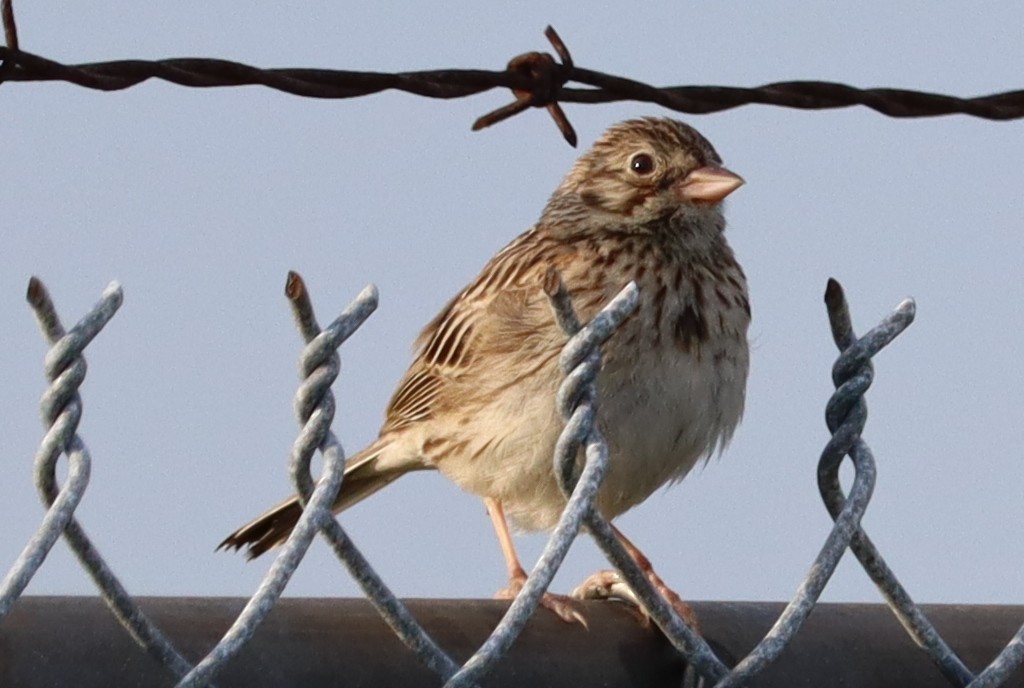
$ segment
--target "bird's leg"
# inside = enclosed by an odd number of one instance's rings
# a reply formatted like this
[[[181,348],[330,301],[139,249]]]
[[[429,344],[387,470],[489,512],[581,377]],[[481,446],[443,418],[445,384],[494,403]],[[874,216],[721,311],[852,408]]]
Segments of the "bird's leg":
[[[603,599],[616,598],[632,603],[643,615],[643,620],[647,620],[646,612],[635,594],[617,571],[605,570],[595,573],[573,591],[572,597],[576,599]],[[610,524],[613,533],[654,587],[688,625],[695,630],[699,630],[699,624],[695,613],[655,572],[649,560],[618,528]]]
[[[495,593],[495,599],[511,600],[523,589],[527,576],[519,560],[505,516],[500,502],[490,498],[484,498],[486,507],[494,526],[507,567],[509,578],[509,585]],[[578,622],[586,627],[585,617],[576,608],[575,601],[568,597],[545,592],[541,598],[540,605],[552,611],[567,623]]]

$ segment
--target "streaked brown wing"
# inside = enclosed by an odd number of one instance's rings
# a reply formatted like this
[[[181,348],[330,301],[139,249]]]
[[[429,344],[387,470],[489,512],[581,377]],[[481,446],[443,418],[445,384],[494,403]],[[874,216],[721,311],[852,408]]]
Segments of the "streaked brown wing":
[[[549,243],[532,230],[519,237],[495,256],[473,282],[455,297],[426,327],[416,341],[417,354],[394,394],[388,408],[383,433],[432,418],[440,402],[444,404],[446,388],[456,384],[461,388],[472,388],[472,375],[494,379],[494,367],[503,364],[505,356],[537,347],[537,333],[552,317],[546,306],[541,286],[542,276],[558,257]],[[512,371],[502,371],[501,377],[513,378]],[[478,362],[486,357],[486,365]]]

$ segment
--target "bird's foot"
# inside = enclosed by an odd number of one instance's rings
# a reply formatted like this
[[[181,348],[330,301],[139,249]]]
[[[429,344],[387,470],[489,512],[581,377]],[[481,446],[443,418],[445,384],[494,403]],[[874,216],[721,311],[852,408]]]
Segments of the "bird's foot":
[[[568,596],[561,595],[545,592],[540,599],[539,605],[553,612],[566,623],[578,623],[589,630],[585,617],[577,608],[576,600]],[[525,584],[526,578],[524,573],[523,577],[513,577],[506,588],[499,590],[495,595],[495,599],[512,600],[519,594]]]
[[[639,615],[643,624],[649,623],[649,615],[639,598],[617,571],[603,570],[594,574],[572,591],[571,597],[576,600],[599,599],[616,599],[629,603]],[[699,625],[697,617],[691,607],[687,604],[651,570],[647,575],[654,588],[670,605],[686,624],[699,633]]]

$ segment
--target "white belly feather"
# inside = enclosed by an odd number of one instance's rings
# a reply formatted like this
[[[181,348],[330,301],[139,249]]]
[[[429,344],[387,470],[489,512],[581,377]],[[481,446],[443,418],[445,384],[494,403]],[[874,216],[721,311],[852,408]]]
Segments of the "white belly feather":
[[[644,500],[661,485],[681,479],[703,457],[707,457],[729,440],[742,414],[747,369],[746,316],[736,312],[737,322],[711,337],[696,355],[673,347],[662,349],[660,355],[648,347],[637,347],[628,360],[607,360],[599,376],[599,421],[609,445],[610,465],[598,497],[598,508],[611,519]],[[549,529],[556,523],[566,502],[554,479],[553,448],[563,426],[555,405],[555,384],[562,382],[561,374],[535,374],[528,383],[508,390],[475,416],[470,428],[476,447],[487,446],[470,462],[451,457],[438,467],[465,490],[501,501],[514,527],[523,530]]]

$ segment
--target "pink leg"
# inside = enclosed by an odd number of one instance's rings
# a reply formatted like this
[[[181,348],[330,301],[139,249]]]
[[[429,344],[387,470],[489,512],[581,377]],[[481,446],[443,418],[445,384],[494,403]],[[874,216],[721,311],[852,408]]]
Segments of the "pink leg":
[[[497,500],[486,498],[485,503],[495,529],[506,564],[509,577],[509,585],[496,593],[496,599],[512,599],[521,591],[527,579],[527,575],[518,558],[501,504]],[[578,622],[587,628],[585,618],[575,607],[575,602],[570,597],[545,592],[540,601],[540,605],[552,611],[563,620],[570,623]]]

